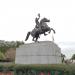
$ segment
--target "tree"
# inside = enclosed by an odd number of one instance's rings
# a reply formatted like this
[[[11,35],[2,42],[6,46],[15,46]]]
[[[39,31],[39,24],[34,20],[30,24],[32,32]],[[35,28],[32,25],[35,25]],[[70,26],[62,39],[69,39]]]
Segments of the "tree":
[[[74,59],[75,61],[75,54],[73,54],[71,58],[72,62],[73,62]]]
[[[61,53],[62,63],[66,60],[63,59],[66,57],[65,55]]]
[[[3,60],[5,58],[4,54],[0,51],[0,60]]]
[[[24,44],[24,42],[22,41],[16,41],[17,44],[16,47],[20,47],[19,46]]]

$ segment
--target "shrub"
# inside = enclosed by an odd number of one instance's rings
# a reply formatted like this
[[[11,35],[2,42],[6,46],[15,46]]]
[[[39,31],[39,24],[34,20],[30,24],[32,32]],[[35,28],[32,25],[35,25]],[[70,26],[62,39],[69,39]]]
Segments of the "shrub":
[[[48,73],[49,72],[52,74],[50,75],[55,75],[55,71],[56,72],[60,73],[56,75],[75,75],[75,65],[64,65],[60,64],[62,65],[0,65],[0,71],[4,71],[2,70],[7,71],[13,71],[17,74],[15,75],[19,75],[23,74],[22,75],[26,74],[26,75],[30,74],[28,75],[34,75],[34,73],[42,73],[42,72],[47,73],[46,75],[48,75]],[[39,74],[35,74],[37,75]],[[20,74],[20,73],[21,73],[21,74]]]

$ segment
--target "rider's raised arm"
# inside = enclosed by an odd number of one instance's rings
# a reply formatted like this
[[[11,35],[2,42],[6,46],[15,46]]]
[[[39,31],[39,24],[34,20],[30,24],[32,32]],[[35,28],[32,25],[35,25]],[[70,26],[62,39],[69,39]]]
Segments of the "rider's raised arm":
[[[38,13],[38,21],[40,18],[40,13]]]

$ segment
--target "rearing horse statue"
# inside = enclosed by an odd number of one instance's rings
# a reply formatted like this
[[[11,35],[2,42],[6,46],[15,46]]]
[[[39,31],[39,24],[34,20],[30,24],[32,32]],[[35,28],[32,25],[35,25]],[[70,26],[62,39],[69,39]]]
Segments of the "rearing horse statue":
[[[36,42],[38,39],[38,37],[39,39],[41,34],[47,35],[46,32],[49,32],[50,34],[51,30],[55,33],[55,30],[54,29],[49,27],[46,22],[50,22],[51,21],[46,18],[42,18],[44,19],[41,19],[40,24],[37,29],[36,26],[33,30],[28,32],[26,37],[25,41],[27,41],[30,35],[30,33],[33,38],[32,40]]]

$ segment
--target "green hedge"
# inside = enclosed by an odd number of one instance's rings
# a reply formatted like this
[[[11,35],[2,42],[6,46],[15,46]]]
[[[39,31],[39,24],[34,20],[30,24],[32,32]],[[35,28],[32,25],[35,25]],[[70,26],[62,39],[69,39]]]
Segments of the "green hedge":
[[[15,75],[32,75],[34,74],[30,74],[33,73],[35,74],[33,75],[37,74],[35,75],[38,75],[39,72],[45,72],[46,73],[51,72],[51,75],[55,75],[56,74],[52,74],[57,71],[59,72],[59,75],[75,75],[75,65],[61,65],[63,64],[57,65],[18,65],[14,64],[12,65],[0,65],[0,71],[3,71],[1,72],[6,71],[14,71],[15,73]],[[27,74],[25,74],[25,73],[26,73]]]

